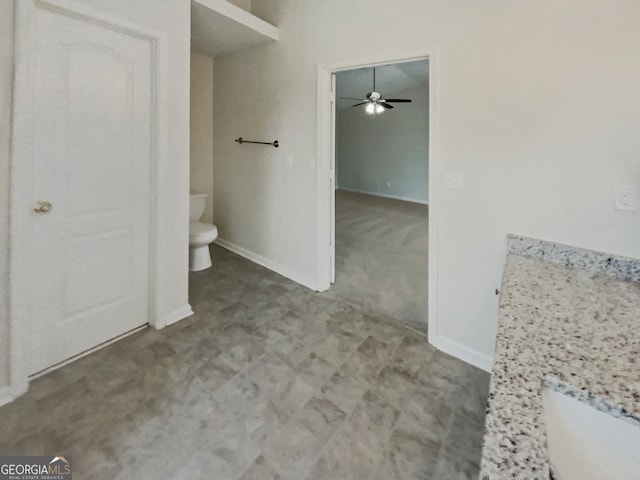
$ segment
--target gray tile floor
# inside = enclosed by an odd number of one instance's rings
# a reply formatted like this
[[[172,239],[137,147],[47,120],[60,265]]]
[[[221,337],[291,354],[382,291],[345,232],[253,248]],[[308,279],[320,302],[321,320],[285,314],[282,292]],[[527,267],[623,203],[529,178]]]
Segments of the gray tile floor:
[[[426,340],[385,317],[331,295],[315,293],[215,246],[215,269],[191,275],[194,316],[162,331],[147,329],[34,381],[28,394],[0,409],[0,455],[72,454],[77,479],[291,479],[328,480],[351,479],[469,479],[477,477],[488,375],[430,347]]]
[[[425,338],[410,331],[385,314],[351,302],[336,292],[318,294],[218,247],[213,247],[214,269],[191,274],[191,302],[196,315],[159,332],[149,328],[34,381],[28,393],[0,410],[0,455],[72,455],[76,479],[342,480],[476,479],[478,469],[489,375],[432,348]]]

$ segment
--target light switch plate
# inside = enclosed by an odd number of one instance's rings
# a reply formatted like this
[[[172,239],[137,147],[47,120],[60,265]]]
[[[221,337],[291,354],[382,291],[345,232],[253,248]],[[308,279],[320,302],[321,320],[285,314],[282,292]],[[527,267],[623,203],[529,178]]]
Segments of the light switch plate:
[[[462,190],[464,187],[464,176],[463,172],[455,171],[444,171],[444,184],[445,188],[455,190]]]

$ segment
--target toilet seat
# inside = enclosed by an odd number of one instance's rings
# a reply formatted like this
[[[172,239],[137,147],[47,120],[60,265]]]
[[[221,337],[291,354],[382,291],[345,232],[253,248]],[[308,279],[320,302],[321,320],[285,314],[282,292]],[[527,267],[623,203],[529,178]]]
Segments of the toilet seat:
[[[192,244],[207,244],[207,245],[217,238],[218,232],[217,227],[211,224],[200,222],[191,222],[189,230],[189,243]]]

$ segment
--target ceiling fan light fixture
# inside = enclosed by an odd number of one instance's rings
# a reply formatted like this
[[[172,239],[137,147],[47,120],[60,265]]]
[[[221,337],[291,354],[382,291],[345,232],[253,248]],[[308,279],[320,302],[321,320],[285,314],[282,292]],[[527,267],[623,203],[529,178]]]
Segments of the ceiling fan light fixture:
[[[362,101],[351,106],[354,107],[359,107],[363,105],[366,113],[372,115],[383,113],[386,109],[391,109],[395,108],[391,103],[411,103],[412,99],[394,99],[396,98],[383,99],[382,94],[376,90],[376,70],[374,66],[372,71],[373,75],[373,87],[372,91],[368,92]],[[347,97],[339,97],[340,99],[357,100],[357,98]]]

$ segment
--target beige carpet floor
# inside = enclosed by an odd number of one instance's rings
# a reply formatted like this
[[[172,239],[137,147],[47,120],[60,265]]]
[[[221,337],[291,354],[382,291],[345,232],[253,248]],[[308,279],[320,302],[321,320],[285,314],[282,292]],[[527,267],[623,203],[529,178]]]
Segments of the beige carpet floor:
[[[409,202],[337,190],[336,195],[336,281],[330,290],[335,294],[364,305],[373,310],[384,313],[405,324],[424,333],[427,329],[428,206]]]

